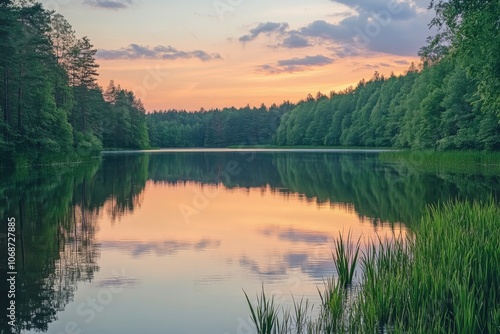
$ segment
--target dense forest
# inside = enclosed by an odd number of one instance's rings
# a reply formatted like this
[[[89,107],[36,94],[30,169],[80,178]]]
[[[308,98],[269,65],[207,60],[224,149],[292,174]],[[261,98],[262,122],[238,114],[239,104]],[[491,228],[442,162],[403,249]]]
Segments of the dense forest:
[[[97,85],[98,65],[95,60],[96,50],[87,37],[78,38],[69,23],[59,14],[44,9],[41,4],[31,1],[0,0],[0,155],[3,161],[43,162],[64,156],[72,158],[97,152],[104,148],[141,149],[151,147],[221,147],[245,145],[394,147],[417,149],[477,149],[500,150],[500,41],[499,2],[473,0],[432,1],[430,6],[437,13],[431,25],[439,28],[439,33],[428,40],[428,45],[420,49],[421,64],[411,66],[405,74],[385,77],[377,72],[369,81],[361,80],[358,85],[339,92],[311,95],[295,104],[287,101],[280,105],[204,110],[189,112],[181,110],[157,111],[147,114],[141,102],[134,94],[111,82],[105,90]]]
[[[447,58],[432,66],[426,66],[420,71],[413,67],[404,75],[385,78],[377,73],[367,82],[361,81],[356,88],[349,88],[342,92],[331,94],[330,98],[322,97],[308,102],[300,103],[294,110],[283,117],[275,138],[278,145],[313,145],[410,148],[415,149],[479,149],[496,150],[500,149],[500,125],[496,114],[488,111],[480,97],[477,81],[467,76],[466,71],[457,61]]]
[[[181,111],[173,110],[148,114],[147,119],[151,147],[220,147],[254,145],[267,145],[272,143],[276,132],[280,124],[282,116],[294,109],[295,105],[286,100],[279,106],[274,104],[269,108],[262,104],[260,108],[247,106],[243,108],[228,108],[190,113],[183,110]]]
[[[453,149],[477,149],[500,150],[500,126],[497,115],[481,97],[478,81],[468,76],[466,68],[450,56],[430,66],[428,62],[418,68],[413,64],[405,75],[385,77],[376,72],[369,81],[361,80],[356,87],[350,87],[340,92],[331,92],[329,96],[319,93],[314,97],[310,95],[296,105],[287,102],[279,106],[252,108],[214,110],[191,113],[174,110],[154,113],[147,115],[150,142],[153,147],[223,147],[241,145],[381,147],[448,150]]]
[[[0,114],[0,153],[3,161],[24,160],[36,163],[65,156],[72,157],[86,155],[100,151],[103,147],[144,148],[149,146],[144,107],[132,92],[120,88],[112,82],[105,92],[96,84],[98,66],[95,61],[96,50],[87,37],[77,38],[70,24],[59,14],[44,9],[41,4],[30,1],[5,1],[0,1]]]

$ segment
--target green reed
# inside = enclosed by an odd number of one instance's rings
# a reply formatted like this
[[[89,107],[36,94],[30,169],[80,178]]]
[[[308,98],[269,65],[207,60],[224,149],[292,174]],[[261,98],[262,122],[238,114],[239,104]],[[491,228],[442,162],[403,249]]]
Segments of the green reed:
[[[352,244],[352,236],[350,232],[349,232],[345,241],[342,234],[340,233],[338,238],[335,242],[335,252],[336,253],[332,254],[339,281],[342,287],[345,288],[352,285],[352,283],[358,261],[360,249],[360,237],[355,245]]]
[[[491,199],[488,203],[453,202],[430,207],[416,228],[413,236],[406,239],[396,235],[391,241],[376,240],[362,253],[359,242],[348,251],[347,245],[352,245],[350,233],[345,243],[341,235],[337,241],[333,260],[340,276],[325,280],[324,292],[318,291],[320,296],[319,315],[313,319],[309,316],[312,307],[302,300],[295,303],[295,317],[278,316],[278,312],[269,312],[269,303],[263,290],[257,305],[265,311],[256,313],[247,298],[254,319],[254,314],[273,314],[274,326],[283,330],[275,333],[500,333],[500,207]],[[359,286],[352,286],[352,274],[358,265],[362,272]],[[258,333],[272,333],[263,331],[262,321],[254,321]]]
[[[251,318],[259,334],[272,334],[277,333],[277,329],[279,326],[278,321],[278,317],[279,307],[276,307],[274,303],[274,297],[270,298],[272,299],[267,298],[262,286],[261,296],[257,296],[257,305],[254,307],[250,301],[248,296],[244,290],[244,293],[251,312]]]

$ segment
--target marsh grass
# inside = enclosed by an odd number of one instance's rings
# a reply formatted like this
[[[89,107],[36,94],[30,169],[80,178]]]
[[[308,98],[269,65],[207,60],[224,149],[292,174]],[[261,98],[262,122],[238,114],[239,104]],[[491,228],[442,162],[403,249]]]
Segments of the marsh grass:
[[[263,286],[262,288],[261,295],[257,297],[257,305],[254,307],[250,301],[248,296],[244,290],[244,293],[247,301],[251,312],[251,318],[259,334],[271,334],[278,333],[277,330],[280,324],[278,324],[278,309],[274,304],[274,295],[271,299],[267,298]]]
[[[470,151],[448,151],[444,152],[436,151],[391,151],[381,153],[380,158],[382,162],[400,164],[409,168],[414,168],[426,172],[442,172],[465,173],[479,173],[489,175],[498,175],[500,172],[500,152]]]
[[[335,251],[332,255],[340,284],[343,288],[351,287],[359,257],[360,249],[360,242],[361,238],[359,238],[356,244],[352,244],[352,235],[350,231],[345,240],[341,232],[335,242]]]
[[[313,306],[303,300],[295,302],[294,317],[265,298],[264,289],[257,301],[258,313],[247,298],[258,333],[465,333],[500,333],[500,207],[491,199],[488,203],[455,202],[430,207],[415,230],[414,236],[404,239],[399,235],[388,241],[376,240],[361,253],[359,241],[349,254],[345,245],[352,244],[350,233],[345,241],[340,235],[333,257],[340,276],[325,280],[323,292],[318,287],[321,303],[318,314],[314,319],[310,315]],[[358,287],[346,283],[355,267],[360,267],[362,273]]]

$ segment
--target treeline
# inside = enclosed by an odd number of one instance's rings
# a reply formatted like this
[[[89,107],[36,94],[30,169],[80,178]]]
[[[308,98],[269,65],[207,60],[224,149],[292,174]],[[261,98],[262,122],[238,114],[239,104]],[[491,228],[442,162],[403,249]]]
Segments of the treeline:
[[[467,69],[457,60],[450,56],[443,56],[440,60],[431,62],[427,60],[418,67],[412,64],[404,75],[385,77],[376,72],[369,81],[361,80],[356,87],[350,87],[340,92],[333,92],[328,96],[318,93],[316,97],[310,96],[295,105],[289,102],[277,106],[254,108],[247,107],[239,109],[229,108],[191,113],[173,110],[153,113],[146,116],[151,147],[222,147],[244,145],[375,147],[389,147],[439,150],[470,149],[500,150],[500,124],[495,110],[481,98],[479,81],[467,74]]]
[[[385,77],[376,73],[368,82],[362,81],[354,88],[349,88],[339,93],[332,93],[329,98],[323,96],[314,100],[301,103],[291,112],[283,116],[276,134],[276,144],[285,146],[292,145],[301,145],[375,147],[392,147],[418,149],[481,149],[496,150],[500,149],[500,126],[496,114],[486,110],[478,92],[478,83],[467,75],[465,69],[456,61],[450,58],[446,58],[431,66],[427,65],[420,71],[413,65],[405,75]]]
[[[149,139],[151,147],[223,147],[245,145],[271,145],[282,116],[293,109],[295,105],[286,100],[279,107],[275,104],[268,108],[264,104],[259,108],[247,106],[243,108],[233,108],[216,109],[191,113],[190,112],[173,110],[156,112],[147,115],[147,120],[149,132]]]
[[[144,106],[132,93],[116,86],[112,82],[105,94],[96,82],[98,66],[95,61],[96,50],[87,37],[77,38],[70,24],[59,14],[44,9],[41,4],[30,1],[18,1],[2,0],[0,6],[0,154],[2,161],[25,159],[32,163],[58,157],[88,154],[100,150],[104,147],[143,148],[148,146],[148,140]]]

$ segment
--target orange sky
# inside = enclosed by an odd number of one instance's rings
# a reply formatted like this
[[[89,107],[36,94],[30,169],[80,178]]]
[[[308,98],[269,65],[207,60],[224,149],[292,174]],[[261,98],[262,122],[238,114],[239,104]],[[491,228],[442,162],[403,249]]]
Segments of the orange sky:
[[[433,14],[427,11],[428,0],[308,0],[278,0],[271,2],[260,0],[186,0],[141,0],[89,0],[79,1],[57,0],[42,0],[47,7],[59,11],[73,25],[78,37],[88,36],[98,51],[96,56],[100,69],[99,84],[105,88],[112,79],[124,88],[134,91],[143,101],[148,111],[171,109],[195,110],[225,107],[279,103],[288,100],[295,102],[319,91],[326,94],[333,90],[340,90],[372,77],[375,71],[385,75],[405,73],[411,62],[418,62],[417,52],[431,33],[427,28]]]
[[[268,106],[274,103],[279,104],[285,100],[296,102],[311,93],[314,97],[319,90],[326,95],[331,91],[336,91],[344,89],[351,85],[355,85],[363,78],[369,79],[373,76],[375,69],[363,67],[368,64],[376,64],[387,60],[387,56],[382,55],[360,59],[354,58],[322,67],[301,72],[275,75],[261,73],[254,69],[253,62],[241,60],[246,56],[244,49],[236,51],[241,54],[241,58],[235,55],[224,62],[208,63],[178,62],[174,64],[166,63],[159,63],[155,60],[121,60],[117,61],[101,60],[99,84],[105,88],[112,79],[123,87],[134,91],[143,101],[148,110],[179,109],[194,110],[226,107],[230,106],[241,107],[246,105],[257,106],[264,102]],[[405,73],[409,66],[393,63],[391,67],[376,70],[387,76],[393,72],[397,74]],[[418,57],[391,57],[397,59],[418,62]],[[273,58],[264,50],[255,57]],[[154,79],[151,71],[158,74],[158,80]]]

